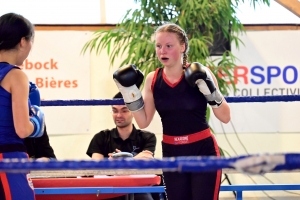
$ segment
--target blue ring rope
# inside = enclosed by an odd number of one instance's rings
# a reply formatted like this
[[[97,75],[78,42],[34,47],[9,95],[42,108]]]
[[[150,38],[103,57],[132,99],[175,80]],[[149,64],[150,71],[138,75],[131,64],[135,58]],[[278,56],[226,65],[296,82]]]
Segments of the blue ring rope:
[[[41,106],[85,106],[114,105],[124,105],[124,100],[122,99],[92,99],[88,100],[78,99],[76,100],[45,100],[41,101]],[[226,101],[229,103],[237,103],[256,102],[287,102],[300,101],[300,95],[286,95],[278,96],[280,95],[276,96],[249,96],[229,97],[225,97]]]
[[[53,160],[46,162],[35,161],[23,159],[4,159],[0,161],[0,171],[11,172],[19,172],[33,170],[83,170],[126,169],[161,169],[165,171],[193,172],[206,171],[213,171],[223,169],[238,169],[236,163],[248,159],[253,159],[249,162],[246,162],[247,165],[243,167],[247,170],[253,167],[270,165],[274,167],[266,168],[270,171],[291,170],[300,169],[300,154],[292,153],[288,154],[274,154],[282,159],[273,160],[269,158],[275,155],[249,155],[230,158],[218,157],[179,157],[145,160],[138,159],[122,158],[113,160],[105,159],[97,161],[93,160],[78,160],[80,161],[71,160],[59,161]],[[259,160],[259,162],[255,161]]]

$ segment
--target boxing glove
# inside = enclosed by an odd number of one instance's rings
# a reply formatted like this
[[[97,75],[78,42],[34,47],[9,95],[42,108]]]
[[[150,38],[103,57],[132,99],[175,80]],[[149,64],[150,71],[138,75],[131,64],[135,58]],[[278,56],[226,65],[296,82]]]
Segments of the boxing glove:
[[[34,126],[34,130],[32,134],[28,137],[34,138],[43,136],[45,123],[44,115],[43,111],[37,106],[36,105],[32,105],[31,107],[30,105],[30,114],[31,112],[30,120],[33,124]]]
[[[144,107],[144,103],[141,92],[138,87],[142,84],[144,77],[141,71],[137,69],[135,65],[131,64],[127,65],[120,68],[113,74],[113,78],[117,86],[123,97],[125,103],[128,109],[133,112],[137,111],[143,108]]]
[[[216,108],[220,107],[223,101],[223,96],[220,92],[216,87],[212,77],[207,67],[204,66],[197,62],[193,62],[195,63],[191,63],[191,65],[185,69],[185,78],[191,87],[195,87],[196,84],[201,92],[203,93],[211,107]]]
[[[40,107],[41,103],[40,94],[38,87],[36,86],[37,85],[31,82],[29,82],[29,98],[32,105],[35,105]]]

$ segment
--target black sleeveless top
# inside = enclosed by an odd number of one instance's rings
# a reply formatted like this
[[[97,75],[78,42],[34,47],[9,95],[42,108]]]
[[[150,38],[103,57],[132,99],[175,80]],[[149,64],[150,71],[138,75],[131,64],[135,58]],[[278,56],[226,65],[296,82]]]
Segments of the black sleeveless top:
[[[163,68],[158,68],[155,72],[152,82],[152,86],[151,86],[153,94],[155,106],[160,116],[163,127],[163,134],[174,136],[186,135],[198,132],[208,128],[208,124],[206,120],[206,115],[207,101],[203,94],[199,91],[198,87],[192,87],[188,84],[183,75],[181,79],[177,83],[173,84],[169,83],[164,74],[163,73]]]

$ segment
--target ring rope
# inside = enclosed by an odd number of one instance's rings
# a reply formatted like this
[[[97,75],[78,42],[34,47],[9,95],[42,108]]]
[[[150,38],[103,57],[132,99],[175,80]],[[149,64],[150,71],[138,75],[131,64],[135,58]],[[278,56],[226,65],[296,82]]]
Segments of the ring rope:
[[[161,169],[165,171],[193,172],[208,171],[213,171],[223,169],[235,169],[245,173],[256,174],[260,174],[273,171],[290,170],[300,169],[300,154],[292,153],[287,154],[271,154],[253,155],[241,156],[229,158],[209,156],[207,157],[174,157],[159,159],[152,159],[148,160],[127,158],[122,158],[113,160],[109,159],[105,159],[97,161],[95,160],[78,160],[80,161],[71,160],[59,161],[53,160],[45,162],[23,159],[4,159],[0,161],[0,171],[12,172],[16,172],[32,170],[67,170],[65,169],[79,170],[86,169],[84,170],[117,169]]]
[[[253,174],[259,174],[273,171],[290,170],[300,169],[300,154],[276,154],[274,155],[265,154],[261,155],[249,155],[230,158],[218,157],[184,157],[143,160],[138,160],[126,158],[123,158],[119,160],[111,160],[105,159],[100,161],[88,160],[73,161],[69,160],[63,161],[54,161],[44,162],[13,159],[5,159],[0,161],[0,171],[12,172],[16,172],[32,170],[98,170],[125,169],[137,169],[142,170],[157,169],[165,171],[181,171],[185,172],[204,171],[227,169],[234,169],[241,172]],[[41,102],[41,106],[86,106],[109,105],[124,105],[124,99],[92,99],[88,100],[80,99],[75,100],[45,100]],[[228,103],[260,102],[278,102],[282,101],[287,102],[296,101],[300,101],[300,95],[284,95],[280,96],[251,96],[225,97]]]
[[[114,105],[124,105],[124,100],[122,99],[89,99],[91,100],[83,99],[77,99],[73,100],[42,100],[41,102],[41,106],[85,106]],[[245,96],[229,97],[225,97],[226,101],[229,103],[237,103],[256,102],[285,102],[300,101],[300,95],[286,95],[278,96],[280,95],[276,96]]]

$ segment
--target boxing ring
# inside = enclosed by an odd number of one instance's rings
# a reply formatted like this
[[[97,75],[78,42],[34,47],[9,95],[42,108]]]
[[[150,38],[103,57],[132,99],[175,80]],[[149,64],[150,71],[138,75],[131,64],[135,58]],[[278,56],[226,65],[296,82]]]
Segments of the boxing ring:
[[[184,157],[168,158],[145,160],[138,160],[127,158],[123,158],[114,160],[104,159],[99,161],[91,160],[81,160],[77,161],[71,160],[58,161],[53,160],[46,162],[33,161],[13,159],[9,160],[5,159],[0,161],[0,171],[4,171],[9,173],[24,172],[30,171],[30,176],[34,185],[37,200],[66,199],[102,199],[135,193],[164,193],[164,186],[158,186],[161,180],[159,175],[164,171],[193,172],[216,170],[222,169],[223,173],[244,173],[252,175],[254,174],[277,173],[289,171],[296,172],[300,169],[300,153],[289,153],[283,154],[279,153],[277,154],[260,154],[240,156],[228,158],[223,157],[219,158],[213,157]],[[298,184],[230,185],[221,185],[220,191],[235,191],[237,200],[243,200],[243,191],[282,190],[300,190],[300,183]],[[103,100],[54,100],[42,101],[41,106],[87,106],[110,105],[124,105],[123,99],[105,99]],[[300,95],[287,95],[285,96],[225,97],[228,103],[261,102],[279,102],[300,101]],[[132,194],[127,197],[133,199]]]
[[[67,199],[103,199],[131,193],[160,193],[164,192],[163,186],[150,187],[159,184],[160,178],[156,175],[132,175],[110,176],[87,178],[83,177],[79,178],[75,177],[71,178],[65,177],[51,178],[43,177],[45,170],[50,172],[54,170],[68,170],[69,176],[74,176],[79,174],[88,176],[89,173],[96,174],[104,174],[106,170],[114,169],[116,171],[120,170],[119,175],[123,170],[124,174],[132,172],[134,170],[142,174],[146,174],[148,169],[153,173],[160,173],[160,170],[165,171],[194,172],[206,171],[222,169],[224,173],[232,171],[253,174],[261,174],[271,172],[291,171],[300,169],[300,154],[267,154],[263,155],[257,155],[241,156],[232,158],[200,157],[185,157],[169,158],[146,160],[137,160],[125,158],[114,160],[105,159],[98,161],[85,160],[77,161],[68,160],[62,161],[52,161],[45,162],[21,160],[16,159],[10,160],[5,159],[0,162],[0,170],[12,173],[19,172],[25,172],[32,170],[32,178],[35,189],[37,200],[53,200],[58,198]],[[268,185],[222,185],[220,191],[236,191],[236,200],[243,200],[243,191],[272,190],[300,190],[300,184],[273,184]],[[66,176],[66,172],[62,171],[59,176]]]

